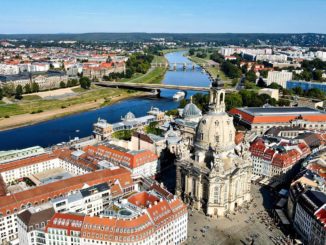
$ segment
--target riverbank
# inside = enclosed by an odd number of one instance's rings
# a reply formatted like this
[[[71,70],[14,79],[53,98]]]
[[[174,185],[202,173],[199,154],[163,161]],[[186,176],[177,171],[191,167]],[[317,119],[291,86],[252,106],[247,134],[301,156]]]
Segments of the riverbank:
[[[0,131],[2,131],[20,127],[25,126],[31,125],[50,120],[86,111],[97,109],[102,107],[111,105],[123,100],[135,98],[140,97],[147,97],[149,93],[140,92],[136,92],[132,94],[125,94],[117,96],[112,98],[108,101],[103,98],[98,100],[81,104],[72,105],[72,106],[65,108],[49,110],[48,111],[32,114],[25,114],[15,115],[11,117],[7,118],[0,118]]]

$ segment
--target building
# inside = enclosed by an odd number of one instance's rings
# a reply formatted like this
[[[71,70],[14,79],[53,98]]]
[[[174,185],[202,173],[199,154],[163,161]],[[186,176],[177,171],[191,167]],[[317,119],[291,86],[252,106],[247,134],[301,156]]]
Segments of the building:
[[[293,170],[295,166],[301,160],[305,158],[310,154],[310,150],[308,146],[303,142],[295,142],[291,140],[279,138],[269,137],[264,136],[256,138],[251,144],[249,149],[251,153],[252,163],[252,174],[257,176],[264,177],[271,181],[284,182],[289,179],[297,172]],[[296,170],[298,171],[300,166],[298,166]]]
[[[52,218],[46,227],[46,240],[47,244],[56,244],[61,241],[73,241],[73,245],[85,244],[89,245],[94,244],[143,244],[147,245],[156,244],[181,244],[187,239],[187,209],[180,199],[174,197],[170,198],[159,196],[153,192],[141,192],[135,194],[119,203],[115,203],[115,211],[108,216],[101,217],[76,214],[68,214],[56,213]]]
[[[299,196],[296,207],[294,217],[294,227],[297,233],[298,233],[305,243],[310,244],[320,245],[324,245],[326,241],[326,204],[326,195],[322,192],[310,190],[307,190]]]
[[[18,239],[20,245],[33,245],[46,244],[45,235],[45,230],[46,226],[53,216],[55,212],[51,205],[42,205],[45,207],[37,208],[30,208],[22,212],[17,215]]]
[[[35,156],[42,154],[46,153],[45,152],[44,148],[43,148],[39,146],[33,146],[35,147],[31,147],[19,150],[0,151],[0,164],[2,164],[8,162],[14,161]]]
[[[17,238],[17,214],[31,207],[39,207],[39,206],[49,202],[54,199],[74,193],[82,189],[86,186],[91,186],[106,182],[107,183],[115,183],[119,185],[122,193],[129,193],[135,189],[135,187],[129,171],[122,168],[118,168],[114,169],[107,169],[94,172],[61,180],[47,184],[45,184],[16,193],[9,195],[0,196],[0,227],[1,241],[2,243],[11,241]]]
[[[212,83],[210,90],[209,109],[208,114],[203,115],[198,124],[196,131],[194,142],[194,154],[191,153],[186,140],[178,144],[178,151],[176,163],[177,175],[176,193],[183,198],[183,200],[195,208],[203,211],[208,215],[217,217],[234,210],[239,206],[250,200],[251,161],[247,149],[247,145],[243,143],[235,145],[235,129],[233,125],[232,119],[225,111],[225,90],[218,90],[216,81]]]
[[[318,89],[326,93],[326,83],[317,82],[305,81],[297,81],[290,79],[286,82],[286,88],[288,89],[292,89],[298,87],[302,88],[305,92],[306,91],[310,89]]]
[[[263,134],[272,127],[289,127],[298,126],[305,129],[314,130],[320,130],[325,129],[326,113],[315,109],[304,107],[268,107],[233,108],[229,112],[234,118],[235,123],[237,123],[243,126],[259,135]]]
[[[160,168],[160,164],[158,160],[158,156],[152,152],[148,150],[129,150],[122,147],[114,146],[116,145],[106,144],[108,145],[90,146],[84,147],[84,151],[87,152],[88,156],[100,160],[105,160],[112,164],[116,166],[120,166],[126,168],[131,171],[132,175],[137,176],[154,177],[159,172]]]
[[[283,88],[287,88],[287,81],[293,80],[292,79],[293,74],[292,72],[288,72],[284,70],[280,71],[270,71],[268,72],[267,81],[267,85],[269,85],[273,83],[275,83],[283,87]]]
[[[117,188],[119,189],[119,194],[123,193],[117,184],[110,186],[107,182],[99,184],[84,188],[72,194],[54,199],[51,202],[56,213],[62,213],[70,212],[77,213],[82,213],[86,215],[96,215],[98,216],[103,213],[105,207],[109,205],[111,201],[112,197],[111,189],[113,188],[113,190]]]
[[[278,89],[264,88],[262,90],[261,88],[258,92],[259,96],[261,94],[266,94],[278,101],[279,99],[279,91]]]
[[[131,150],[139,151],[140,149],[148,150],[154,153],[158,156],[161,156],[161,152],[166,148],[166,145],[165,138],[157,135],[151,134],[146,134],[142,132],[136,132],[138,131],[134,132],[131,138]]]
[[[0,63],[0,74],[7,75],[14,75],[19,74],[19,67],[17,65],[3,64]]]
[[[119,131],[126,130],[139,129],[149,125],[150,123],[155,122],[159,122],[163,120],[164,120],[164,112],[160,111],[158,108],[154,108],[152,107],[150,111],[148,111],[146,116],[136,118],[134,114],[132,112],[128,112],[125,116],[121,118],[122,120],[123,121],[111,124],[107,122],[107,120],[99,118],[97,122],[93,125],[93,133],[98,140],[103,140],[111,137],[112,133]]]

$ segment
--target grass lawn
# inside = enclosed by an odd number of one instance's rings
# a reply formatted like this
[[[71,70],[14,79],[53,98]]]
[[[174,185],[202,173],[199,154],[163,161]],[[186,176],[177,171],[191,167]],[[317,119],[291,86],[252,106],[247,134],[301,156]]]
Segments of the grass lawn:
[[[215,67],[209,67],[205,69],[213,78],[216,78],[217,75],[219,75],[220,79],[224,81],[228,81],[230,80],[219,68]],[[189,59],[196,63],[202,63],[207,64],[209,60],[209,58],[201,58],[194,56],[190,56]]]
[[[75,97],[71,97],[67,99],[57,100],[44,100],[40,99],[30,100],[23,100],[18,103],[14,104],[0,104],[0,117],[16,115],[35,112],[40,111],[45,111],[53,109],[66,108],[72,105],[80,104],[88,102],[93,102],[102,99],[109,100],[114,97],[117,97],[128,94],[128,91],[119,89],[111,88],[110,89],[106,88],[102,88],[96,87],[98,88],[88,90],[79,95]]]
[[[153,63],[167,63],[167,61],[164,56],[156,56],[158,55],[154,56],[154,58],[152,62]]]
[[[37,100],[42,99],[40,96],[36,95],[24,95],[22,100]]]
[[[124,79],[118,80],[121,82],[140,83],[156,84],[161,82],[163,80],[165,73],[167,69],[164,67],[157,67],[151,69],[145,74],[135,74],[132,78],[128,79]]]

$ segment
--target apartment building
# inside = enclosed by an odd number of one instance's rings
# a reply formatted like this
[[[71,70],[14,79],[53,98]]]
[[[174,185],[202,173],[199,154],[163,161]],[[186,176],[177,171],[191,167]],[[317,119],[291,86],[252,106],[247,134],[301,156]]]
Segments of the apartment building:
[[[76,193],[82,189],[103,183],[108,183],[111,185],[119,185],[121,193],[129,193],[135,189],[134,183],[128,170],[121,168],[116,168],[114,169],[109,169],[101,170],[70,178],[42,185],[9,195],[0,196],[0,232],[1,238],[0,242],[8,242],[12,240],[17,239],[18,235],[17,220],[17,214],[31,207],[39,207],[39,206],[49,202],[54,199]],[[116,190],[116,187],[112,188]]]
[[[254,175],[266,177],[269,179],[277,180],[281,182],[285,180],[287,176],[291,173],[292,168],[302,159],[306,158],[310,153],[310,148],[303,142],[292,142],[291,140],[283,139],[270,138],[265,136],[257,138],[251,143],[249,150],[251,152],[253,168],[252,172]]]
[[[273,83],[275,83],[283,87],[283,88],[287,88],[287,81],[293,80],[292,79],[293,75],[292,72],[290,72],[282,70],[283,71],[270,71],[268,72],[267,81],[267,85],[269,85]]]

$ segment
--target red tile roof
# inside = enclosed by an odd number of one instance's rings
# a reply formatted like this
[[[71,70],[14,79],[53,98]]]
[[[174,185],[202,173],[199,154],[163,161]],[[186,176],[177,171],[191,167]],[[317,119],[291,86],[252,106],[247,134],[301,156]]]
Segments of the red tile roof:
[[[67,230],[67,234],[68,236],[72,235],[69,233],[72,231],[81,231],[84,219],[85,218],[84,215],[67,214],[61,213],[55,213],[47,225],[45,230],[48,232],[48,227],[60,229]]]
[[[0,197],[0,212],[5,216],[8,210],[11,213],[15,212],[15,209],[19,210],[22,205],[26,205],[29,203],[32,205],[39,205],[43,202],[47,202],[49,198],[54,198],[68,193],[75,190],[79,190],[86,184],[91,186],[105,182],[108,182],[112,184],[118,179],[122,188],[127,188],[133,186],[133,181],[131,177],[131,173],[127,170],[122,168],[111,170],[107,169],[86,174],[43,185],[24,191],[7,196]]]
[[[130,152],[120,151],[120,150],[101,145],[97,146],[86,146],[83,150],[92,156],[101,158],[106,160],[115,164],[120,164],[129,168],[132,169],[136,168],[150,162],[157,161],[158,158],[157,155],[152,152],[148,150],[143,150],[136,153],[131,154]]]

